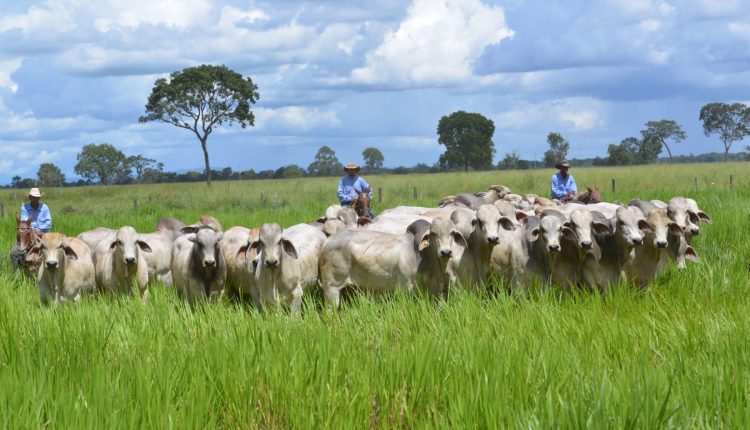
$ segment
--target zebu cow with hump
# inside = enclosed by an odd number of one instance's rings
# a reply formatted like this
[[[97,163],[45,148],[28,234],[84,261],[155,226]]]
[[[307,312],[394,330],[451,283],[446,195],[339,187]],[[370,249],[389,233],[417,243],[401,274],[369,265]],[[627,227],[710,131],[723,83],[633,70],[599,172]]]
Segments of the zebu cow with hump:
[[[33,246],[29,252],[36,258],[40,258],[42,263],[39,270],[38,285],[41,304],[46,305],[56,302],[56,303],[79,302],[82,293],[92,293],[95,288],[95,271],[88,246],[81,240],[58,233],[47,232],[43,235],[40,242]]]
[[[607,292],[610,286],[619,282],[625,275],[625,266],[630,263],[634,255],[634,247],[643,245],[644,232],[653,233],[653,228],[643,217],[639,209],[634,207],[618,207],[612,222],[613,234],[608,236],[596,236],[602,249],[601,259],[598,264],[590,258],[583,263],[588,266],[588,272],[591,276],[589,284],[598,288],[603,292]]]
[[[258,255],[250,246],[258,237],[260,229],[235,226],[224,232],[224,237],[219,243],[227,268],[227,293],[231,299],[236,299],[244,303],[252,303],[257,309],[261,309],[260,299],[255,278],[255,273],[258,262]]]
[[[182,229],[184,235],[177,238],[174,242],[172,250],[171,269],[174,285],[179,296],[187,300],[193,309],[196,302],[211,299],[219,299],[223,294],[227,273],[226,263],[219,248],[219,242],[223,239],[223,234],[207,226],[189,226]]]
[[[500,230],[514,230],[516,220],[501,216],[497,207],[492,204],[484,204],[477,209],[475,217],[470,221],[472,228],[467,239],[467,247],[460,259],[451,263],[452,269],[456,275],[459,283],[466,287],[474,288],[487,281],[489,277],[490,261],[493,248],[500,243]],[[451,216],[452,221],[458,226],[459,231],[463,230],[462,226],[466,221],[464,213],[455,211]]]
[[[97,286],[108,293],[131,293],[132,284],[135,283],[140,291],[141,301],[146,302],[148,295],[148,267],[144,254],[152,252],[149,244],[139,238],[135,229],[129,226],[125,226],[118,229],[113,240],[100,242],[96,247],[95,270]]]
[[[353,286],[366,291],[377,292],[389,292],[400,286],[410,292],[416,284],[422,283],[430,293],[444,297],[451,278],[448,272],[448,262],[459,254],[462,243],[457,230],[451,227],[450,221],[442,219],[427,229],[425,220],[419,220],[407,227],[406,232],[399,234],[386,233],[362,229],[347,229],[339,232],[329,238],[322,247],[320,257],[320,271],[321,283],[328,307],[335,309],[339,307],[340,291],[347,286]],[[429,247],[435,247],[434,254],[428,257],[424,252]]]
[[[321,232],[313,227],[306,224],[299,224],[286,229],[275,223],[266,223],[261,226],[257,239],[250,244],[250,248],[259,256],[258,262],[255,272],[255,279],[260,298],[260,303],[263,308],[280,306],[283,302],[290,307],[291,313],[299,313],[301,309],[302,297],[306,288],[317,283],[318,277],[318,263],[320,250],[327,237]]]

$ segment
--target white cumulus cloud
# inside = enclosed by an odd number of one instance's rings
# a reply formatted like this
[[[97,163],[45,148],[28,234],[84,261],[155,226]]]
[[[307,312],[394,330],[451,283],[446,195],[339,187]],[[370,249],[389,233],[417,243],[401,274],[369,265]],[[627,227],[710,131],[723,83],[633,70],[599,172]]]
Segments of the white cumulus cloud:
[[[298,131],[306,131],[314,129],[338,127],[341,123],[336,111],[331,109],[326,109],[295,106],[289,106],[277,109],[259,108],[255,109],[256,119],[256,128],[260,130],[265,129],[290,129]]]
[[[394,83],[399,85],[455,83],[463,81],[472,77],[473,64],[487,46],[497,44],[502,40],[513,36],[513,31],[507,26],[503,9],[498,6],[488,6],[477,0],[414,0],[398,29],[387,34],[382,44],[366,55],[366,66],[352,70],[351,76],[354,81],[368,84],[383,83]]]
[[[536,104],[525,102],[520,103],[510,110],[500,113],[493,118],[498,129],[525,129],[533,125],[544,127],[562,128],[569,130],[589,130],[603,124],[602,112],[605,105],[600,101],[592,98],[576,97],[577,98],[556,99]]]
[[[0,88],[6,88],[14,93],[18,90],[18,85],[11,79],[11,75],[21,66],[22,61],[19,57],[15,59],[5,60],[0,60]]]

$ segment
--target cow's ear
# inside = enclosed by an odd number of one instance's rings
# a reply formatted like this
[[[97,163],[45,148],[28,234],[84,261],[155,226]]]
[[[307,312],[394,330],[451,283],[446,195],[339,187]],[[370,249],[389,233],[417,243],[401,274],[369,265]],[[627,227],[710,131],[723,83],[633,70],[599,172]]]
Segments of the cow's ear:
[[[689,245],[688,245],[685,251],[685,258],[690,261],[697,263],[701,260],[700,259],[697,253],[693,247]]]
[[[476,217],[472,219],[471,224],[472,226],[476,226],[476,225],[478,221]]]
[[[638,224],[637,224],[639,229],[645,232],[652,233],[654,233],[654,229],[652,225],[645,220],[641,219],[642,220],[638,220]]]
[[[220,233],[217,238],[217,243],[223,240],[224,236],[224,233]]]
[[[78,260],[78,256],[74,249],[68,244],[64,242],[63,244],[63,248],[66,256],[73,260]]]
[[[703,211],[699,211],[697,214],[700,220],[707,223],[708,224],[713,224],[713,222],[710,216],[704,212]]]
[[[576,241],[577,239],[577,235],[573,229],[564,226],[561,230],[562,236],[564,238],[571,241]]]
[[[15,217],[17,224],[20,224],[21,221],[18,213],[17,215],[16,213]]]
[[[692,222],[694,224],[699,225],[701,220],[699,216],[695,213],[691,211],[688,211],[688,215],[690,222]]]
[[[144,241],[140,240],[139,239],[136,243],[142,251],[149,253],[153,252],[152,251],[152,249],[148,243]]]
[[[529,232],[529,241],[533,242],[534,241],[538,240],[540,231],[541,230],[537,227],[536,227]]]
[[[111,249],[109,250],[114,250],[116,247],[118,243],[118,241],[116,240],[114,241],[112,241],[109,247]]]
[[[516,224],[514,221],[507,217],[504,216],[500,218],[499,223],[502,228],[506,230],[511,230],[509,231],[515,230],[516,226]]]
[[[595,234],[602,235],[612,235],[613,233],[611,226],[609,223],[597,222],[593,222],[592,225]]]
[[[524,212],[519,211],[515,214],[517,222],[518,221],[521,221],[527,217],[527,214]]]
[[[194,234],[190,236],[187,236],[187,239],[192,242],[196,244],[199,244],[199,241],[198,241],[196,236]]]
[[[180,229],[180,233],[181,232],[185,234],[195,233],[197,232],[199,228],[195,226],[187,226]]]
[[[671,222],[668,224],[668,233],[674,235],[679,236],[684,234],[684,231],[677,223]]]
[[[261,242],[258,240],[256,240],[252,242],[249,244],[250,251],[251,249],[256,255],[260,254],[261,250]]]
[[[326,223],[324,222],[328,219],[324,216],[319,218],[314,222],[322,223]]]
[[[430,244],[429,240],[430,234],[429,230],[428,232],[425,232],[420,240],[418,250],[421,251],[427,248]]]
[[[236,262],[241,263],[248,259],[246,254],[249,248],[250,248],[250,244],[248,243],[239,248],[235,256],[235,260]]]
[[[451,231],[451,234],[455,242],[460,246],[464,247],[464,248],[468,247],[468,245],[466,240],[464,236],[459,231],[455,229]]]
[[[294,258],[295,259],[299,258],[298,257],[297,251],[293,244],[288,240],[286,239],[282,239],[281,242],[282,247],[285,253]]]

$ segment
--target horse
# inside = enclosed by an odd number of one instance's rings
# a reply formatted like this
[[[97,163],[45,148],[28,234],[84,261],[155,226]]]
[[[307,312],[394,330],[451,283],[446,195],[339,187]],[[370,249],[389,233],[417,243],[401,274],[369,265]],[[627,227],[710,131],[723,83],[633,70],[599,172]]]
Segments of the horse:
[[[357,194],[358,194],[356,198],[352,200],[351,205],[358,217],[358,225],[362,225],[367,224],[371,221],[370,211],[371,205],[371,200],[369,196],[370,188],[368,188],[361,192],[356,190]]]
[[[586,187],[587,191],[577,194],[573,201],[573,202],[577,203],[586,204],[590,204],[599,203],[603,201],[602,195],[598,184],[593,189],[590,187]]]
[[[24,274],[30,277],[35,278],[42,260],[40,258],[34,259],[26,257],[30,249],[40,242],[40,238],[35,229],[31,225],[32,219],[31,218],[22,221],[18,215],[16,215],[17,228],[16,231],[16,240],[23,257],[20,266]]]

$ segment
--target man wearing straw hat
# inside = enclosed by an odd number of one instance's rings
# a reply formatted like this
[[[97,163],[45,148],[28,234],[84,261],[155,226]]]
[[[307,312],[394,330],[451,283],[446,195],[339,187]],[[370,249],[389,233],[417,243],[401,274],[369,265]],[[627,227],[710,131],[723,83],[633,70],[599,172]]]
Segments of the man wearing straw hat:
[[[373,191],[369,184],[362,178],[357,175],[361,168],[355,163],[352,162],[347,164],[344,168],[346,175],[341,178],[339,185],[337,194],[341,204],[343,207],[351,206],[352,201],[356,200],[359,193],[367,191],[371,199],[373,195]],[[370,209],[370,215],[372,219],[375,215],[374,212]]]
[[[577,186],[573,177],[567,172],[570,166],[567,160],[560,160],[555,164],[555,168],[559,169],[558,173],[552,175],[550,183],[551,193],[552,198],[565,202],[573,200],[577,193]]]
[[[31,226],[37,235],[41,236],[52,228],[52,220],[49,208],[43,203],[40,200],[43,195],[38,188],[31,188],[28,195],[30,201],[21,205],[20,212],[20,220],[25,221],[31,219]],[[13,270],[17,269],[23,260],[24,252],[16,243],[11,250],[11,258],[13,265]]]

